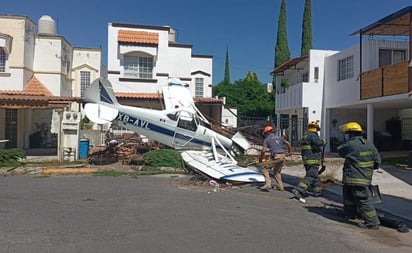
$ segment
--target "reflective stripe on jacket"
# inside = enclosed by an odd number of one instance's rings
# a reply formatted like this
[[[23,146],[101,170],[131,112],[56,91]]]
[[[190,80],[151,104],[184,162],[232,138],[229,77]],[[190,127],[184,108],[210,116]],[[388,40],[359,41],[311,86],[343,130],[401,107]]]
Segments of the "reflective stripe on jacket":
[[[367,186],[371,184],[373,174],[373,170],[379,168],[381,161],[380,155],[374,145],[369,142],[365,139],[360,136],[355,136],[345,143],[338,147],[338,154],[345,159],[343,170],[343,177],[342,179],[344,184],[351,185]]]
[[[321,161],[321,154],[323,143],[324,145],[323,140],[321,140],[317,134],[313,132],[307,131],[303,136],[300,143],[302,159],[304,165],[320,165]]]

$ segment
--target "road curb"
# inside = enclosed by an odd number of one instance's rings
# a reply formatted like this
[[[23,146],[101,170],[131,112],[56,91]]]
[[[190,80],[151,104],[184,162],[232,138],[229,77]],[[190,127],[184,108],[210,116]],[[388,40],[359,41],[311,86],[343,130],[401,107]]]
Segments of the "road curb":
[[[42,169],[42,173],[45,174],[83,174],[94,173],[98,171],[96,168],[44,168],[46,169]]]

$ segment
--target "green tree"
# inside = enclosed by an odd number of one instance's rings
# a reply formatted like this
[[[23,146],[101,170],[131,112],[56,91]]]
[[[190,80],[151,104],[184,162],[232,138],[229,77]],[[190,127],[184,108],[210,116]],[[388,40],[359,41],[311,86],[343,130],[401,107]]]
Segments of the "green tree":
[[[238,111],[238,116],[243,117],[265,117],[273,115],[274,99],[273,93],[269,93],[266,91],[266,87],[261,84],[255,72],[252,73],[249,71],[246,76],[245,79],[241,79],[232,84],[227,85],[223,82],[216,86],[216,95],[220,97],[226,97],[226,105],[230,107],[236,107]]]
[[[311,0],[305,0],[305,5],[304,10],[302,27],[301,56],[309,55],[309,52],[312,47],[312,30],[311,9]]]
[[[281,5],[278,21],[277,39],[275,49],[274,68],[275,68],[279,66],[285,62],[290,59],[290,51],[288,45],[287,35],[286,24],[286,1],[282,0]],[[276,76],[274,76],[273,79],[273,85],[275,85],[275,80]]]
[[[228,48],[227,46],[226,52],[225,67],[224,78],[223,82],[227,84],[230,84],[230,79],[229,62],[229,57]]]

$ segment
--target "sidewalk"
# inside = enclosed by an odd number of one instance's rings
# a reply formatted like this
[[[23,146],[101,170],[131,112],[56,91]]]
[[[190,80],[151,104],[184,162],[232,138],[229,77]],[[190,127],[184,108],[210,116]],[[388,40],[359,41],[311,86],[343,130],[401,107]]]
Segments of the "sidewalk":
[[[376,209],[379,211],[390,214],[408,222],[412,222],[412,185],[408,183],[408,180],[400,180],[383,169],[379,169],[374,172],[372,183],[379,185],[380,191],[382,196],[383,202],[375,205]],[[282,174],[286,175],[285,179],[289,177],[302,178],[305,174],[304,168],[301,166],[294,166],[292,167],[286,167],[282,170]],[[342,185],[335,185],[323,190],[338,196],[341,201],[342,197]],[[405,174],[411,180],[412,178],[412,170],[405,169]],[[327,170],[333,170],[336,176],[339,171],[341,174],[341,169],[327,167]]]

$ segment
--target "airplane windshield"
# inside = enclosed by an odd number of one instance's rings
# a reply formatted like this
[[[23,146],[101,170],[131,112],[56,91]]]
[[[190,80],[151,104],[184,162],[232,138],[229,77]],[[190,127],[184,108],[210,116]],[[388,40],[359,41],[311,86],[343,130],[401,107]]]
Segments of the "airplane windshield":
[[[186,112],[180,112],[178,122],[177,127],[191,131],[196,131],[197,129],[197,124],[192,114],[190,114]]]

